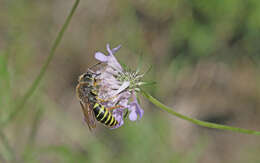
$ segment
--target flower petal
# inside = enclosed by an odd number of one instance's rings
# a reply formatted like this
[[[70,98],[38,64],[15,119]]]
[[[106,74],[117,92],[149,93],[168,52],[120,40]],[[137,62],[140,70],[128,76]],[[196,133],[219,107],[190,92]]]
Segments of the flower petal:
[[[108,60],[108,56],[107,56],[100,52],[96,52],[95,54],[95,58],[100,61],[103,62],[107,62]]]
[[[117,109],[112,112],[112,113],[115,118],[118,122],[118,125],[115,126],[111,129],[115,129],[118,128],[124,124],[123,115],[124,112],[123,109]]]
[[[120,100],[119,105],[125,108],[129,107],[128,106],[128,100],[126,99],[122,99],[124,100]]]
[[[137,108],[139,109],[137,109],[139,116],[139,121],[141,119],[144,113],[144,111],[137,102]]]
[[[138,116],[139,116],[139,121],[142,117],[144,112],[142,108],[140,106],[136,98],[136,97],[135,93],[133,96],[133,100],[129,105],[129,109],[131,113],[129,115],[129,119],[132,121],[136,121]]]
[[[108,53],[109,53],[108,60],[107,64],[112,67],[118,71],[122,72],[120,71],[122,71],[122,67],[121,66],[117,60],[114,56],[113,54],[117,51],[118,51],[121,46],[117,46],[117,47],[111,50],[110,47],[110,45],[108,44],[106,45],[107,49]]]
[[[118,46],[112,49],[113,54],[117,52],[121,47],[121,45],[118,45]]]
[[[112,54],[113,56],[113,53],[111,49],[110,48],[110,44],[106,44],[106,48],[110,56]]]
[[[135,111],[132,111],[129,115],[129,119],[132,121],[136,121],[137,119],[137,115]]]
[[[130,83],[129,81],[125,81],[120,87],[114,94],[113,96],[115,96],[123,91],[127,88],[129,88],[127,87],[131,84]]]

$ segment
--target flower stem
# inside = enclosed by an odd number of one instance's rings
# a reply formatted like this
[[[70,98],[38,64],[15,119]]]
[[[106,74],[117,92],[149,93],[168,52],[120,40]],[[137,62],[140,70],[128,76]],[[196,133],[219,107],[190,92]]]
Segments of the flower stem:
[[[3,127],[6,125],[15,118],[15,116],[25,108],[24,106],[26,102],[32,95],[35,91],[44,75],[51,61],[52,60],[56,50],[61,41],[65,31],[66,30],[75,11],[80,1],[81,0],[75,0],[74,4],[62,27],[57,36],[51,48],[50,52],[46,61],[42,67],[39,74],[34,81],[31,86],[25,94],[21,100],[15,107],[14,109],[5,120],[1,123],[1,127]]]
[[[6,154],[2,155],[6,158],[5,159],[11,162],[15,162],[16,159],[13,148],[11,146],[9,143],[8,139],[7,138],[3,132],[1,130],[0,133],[0,138],[4,147],[5,147],[6,151],[5,150]]]
[[[142,90],[142,93],[144,97],[145,97],[151,102],[158,107],[162,109],[170,114],[197,125],[205,127],[218,129],[231,131],[241,133],[255,135],[260,135],[260,131],[251,130],[247,129],[240,128],[228,126],[229,125],[224,125],[208,122],[203,121],[191,118],[187,116],[181,114],[177,112],[176,112],[169,107],[166,106],[146,92]]]

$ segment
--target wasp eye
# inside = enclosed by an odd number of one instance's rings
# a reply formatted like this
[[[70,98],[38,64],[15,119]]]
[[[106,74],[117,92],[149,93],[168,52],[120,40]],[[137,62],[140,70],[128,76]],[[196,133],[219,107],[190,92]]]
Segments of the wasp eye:
[[[87,79],[92,78],[92,75],[87,73],[86,72],[83,76],[84,79]]]
[[[82,76],[84,81],[89,81],[93,80],[93,75],[90,73],[84,73],[86,74],[82,74],[84,75]]]
[[[92,78],[92,75],[88,73],[86,73],[82,74],[79,78],[79,81],[85,82],[84,81],[86,82],[92,80],[93,76]]]

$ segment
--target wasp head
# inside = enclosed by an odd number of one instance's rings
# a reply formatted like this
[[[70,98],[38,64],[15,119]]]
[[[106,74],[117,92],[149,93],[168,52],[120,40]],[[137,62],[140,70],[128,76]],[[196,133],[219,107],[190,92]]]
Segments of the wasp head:
[[[80,83],[85,82],[92,82],[94,79],[94,74],[90,72],[85,72],[87,73],[83,73],[83,74],[79,76],[78,82]]]
[[[84,82],[85,84],[86,82],[89,83],[93,82],[97,79],[95,78],[101,74],[99,74],[95,73],[91,71],[87,71],[89,72],[83,73],[83,74],[79,76],[78,82],[80,83]]]

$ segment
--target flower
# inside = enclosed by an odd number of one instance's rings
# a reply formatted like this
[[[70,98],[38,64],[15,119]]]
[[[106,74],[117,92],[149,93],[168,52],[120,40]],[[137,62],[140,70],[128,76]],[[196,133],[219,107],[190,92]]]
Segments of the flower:
[[[132,121],[136,121],[138,116],[139,116],[139,119],[141,119],[141,116],[142,118],[144,112],[142,108],[140,106],[136,98],[136,95],[134,95],[133,98],[134,98],[133,100],[129,105],[130,114],[129,115],[129,119]]]
[[[95,58],[106,65],[96,71],[101,74],[97,77],[100,82],[99,85],[99,92],[98,97],[105,100],[102,104],[107,107],[121,106],[113,110],[112,113],[115,118],[119,123],[115,128],[121,127],[124,123],[123,117],[125,113],[129,112],[129,119],[132,121],[137,121],[138,115],[141,120],[144,112],[137,101],[136,92],[139,91],[139,87],[141,84],[141,78],[143,77],[142,73],[141,75],[136,71],[124,70],[120,64],[115,57],[114,54],[116,52],[122,47],[120,45],[110,50],[110,47],[108,43],[106,47],[107,49],[108,55],[106,55],[101,52],[95,52]]]

